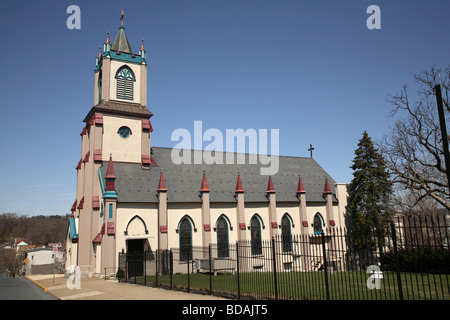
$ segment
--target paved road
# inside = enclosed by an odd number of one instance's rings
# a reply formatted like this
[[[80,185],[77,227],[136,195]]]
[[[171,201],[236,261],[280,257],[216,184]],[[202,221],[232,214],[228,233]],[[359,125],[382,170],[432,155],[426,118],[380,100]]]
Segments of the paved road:
[[[0,278],[0,300],[55,300],[54,297],[46,293],[40,288],[28,280],[24,278]]]

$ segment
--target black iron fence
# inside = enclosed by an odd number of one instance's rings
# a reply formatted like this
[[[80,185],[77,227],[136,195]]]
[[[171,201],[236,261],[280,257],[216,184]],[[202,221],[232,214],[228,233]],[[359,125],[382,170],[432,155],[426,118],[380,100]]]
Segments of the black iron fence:
[[[341,229],[329,229],[318,235],[290,235],[256,243],[251,241],[240,241],[226,246],[213,244],[207,247],[188,247],[181,249],[161,250],[119,254],[119,268],[117,272],[120,281],[184,291],[218,295],[234,299],[293,299],[376,300],[380,299],[395,300],[419,299],[434,300],[450,300],[450,258],[449,247],[450,225],[447,218],[399,218],[381,232],[366,234],[362,237],[351,235]]]

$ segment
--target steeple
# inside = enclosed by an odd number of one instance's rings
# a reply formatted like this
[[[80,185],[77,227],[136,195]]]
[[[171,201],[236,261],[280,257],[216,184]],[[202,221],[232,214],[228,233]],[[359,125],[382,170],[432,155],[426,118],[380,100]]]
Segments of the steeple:
[[[162,191],[165,192],[168,190],[166,186],[164,176],[162,171],[161,170],[160,177],[157,191],[160,192]]]
[[[109,198],[117,198],[117,194],[115,190],[115,181],[117,177],[116,177],[113,164],[112,155],[110,154],[109,162],[108,163],[107,172],[105,177],[106,183],[106,187],[105,191],[106,191],[103,196],[104,199]]]
[[[326,177],[325,182],[323,194],[325,195],[326,194],[332,194],[332,192],[329,185],[328,180]]]
[[[211,190],[208,187],[208,185],[205,172],[203,172],[203,176],[200,192],[208,192]]]
[[[305,193],[306,192],[304,187],[303,184],[301,177],[299,177],[297,192],[297,194]]]
[[[111,48],[112,51],[114,51],[119,54],[120,53],[125,53],[132,54],[132,50],[128,40],[126,36],[123,24],[123,19],[124,15],[122,9],[121,18],[121,25],[119,29],[119,33],[118,33],[114,42]]]
[[[235,193],[240,192],[244,192],[244,190],[240,176],[240,174],[238,174],[238,177],[235,190],[234,191]]]
[[[272,178],[269,175],[268,185],[266,193],[275,193],[275,190],[273,184]]]

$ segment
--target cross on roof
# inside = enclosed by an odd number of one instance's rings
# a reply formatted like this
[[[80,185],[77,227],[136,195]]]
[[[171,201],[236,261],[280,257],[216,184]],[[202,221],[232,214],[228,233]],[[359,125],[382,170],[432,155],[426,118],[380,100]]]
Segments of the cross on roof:
[[[310,151],[310,157],[313,158],[313,153],[314,147],[313,149],[312,144],[310,144],[310,148],[307,150]]]

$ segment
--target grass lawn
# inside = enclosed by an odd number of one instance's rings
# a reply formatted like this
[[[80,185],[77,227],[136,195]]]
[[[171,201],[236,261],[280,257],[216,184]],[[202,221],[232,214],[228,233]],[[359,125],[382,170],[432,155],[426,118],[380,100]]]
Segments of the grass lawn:
[[[368,289],[367,284],[369,274],[362,271],[336,272],[328,275],[328,290],[329,298],[333,300],[396,300],[400,298],[396,273],[387,271],[383,272],[383,278],[380,282],[380,289]],[[277,293],[279,299],[310,299],[317,300],[327,299],[327,290],[324,272],[278,272],[277,277]],[[404,300],[443,300],[450,300],[449,285],[450,279],[449,275],[441,274],[425,274],[407,273],[401,272],[401,279]],[[189,275],[189,280],[187,274],[176,274],[172,276],[172,286],[206,291],[210,289],[210,280],[213,292],[222,292],[237,295],[238,291],[237,276],[226,273],[211,277],[207,274],[194,273]],[[269,272],[254,272],[250,273],[239,273],[241,298],[252,297],[258,299],[271,298],[275,299],[274,274]],[[170,275],[158,276],[158,284],[170,285]],[[156,276],[147,276],[145,280],[147,284],[155,284]],[[140,277],[135,280],[140,283],[144,283],[144,278]]]

